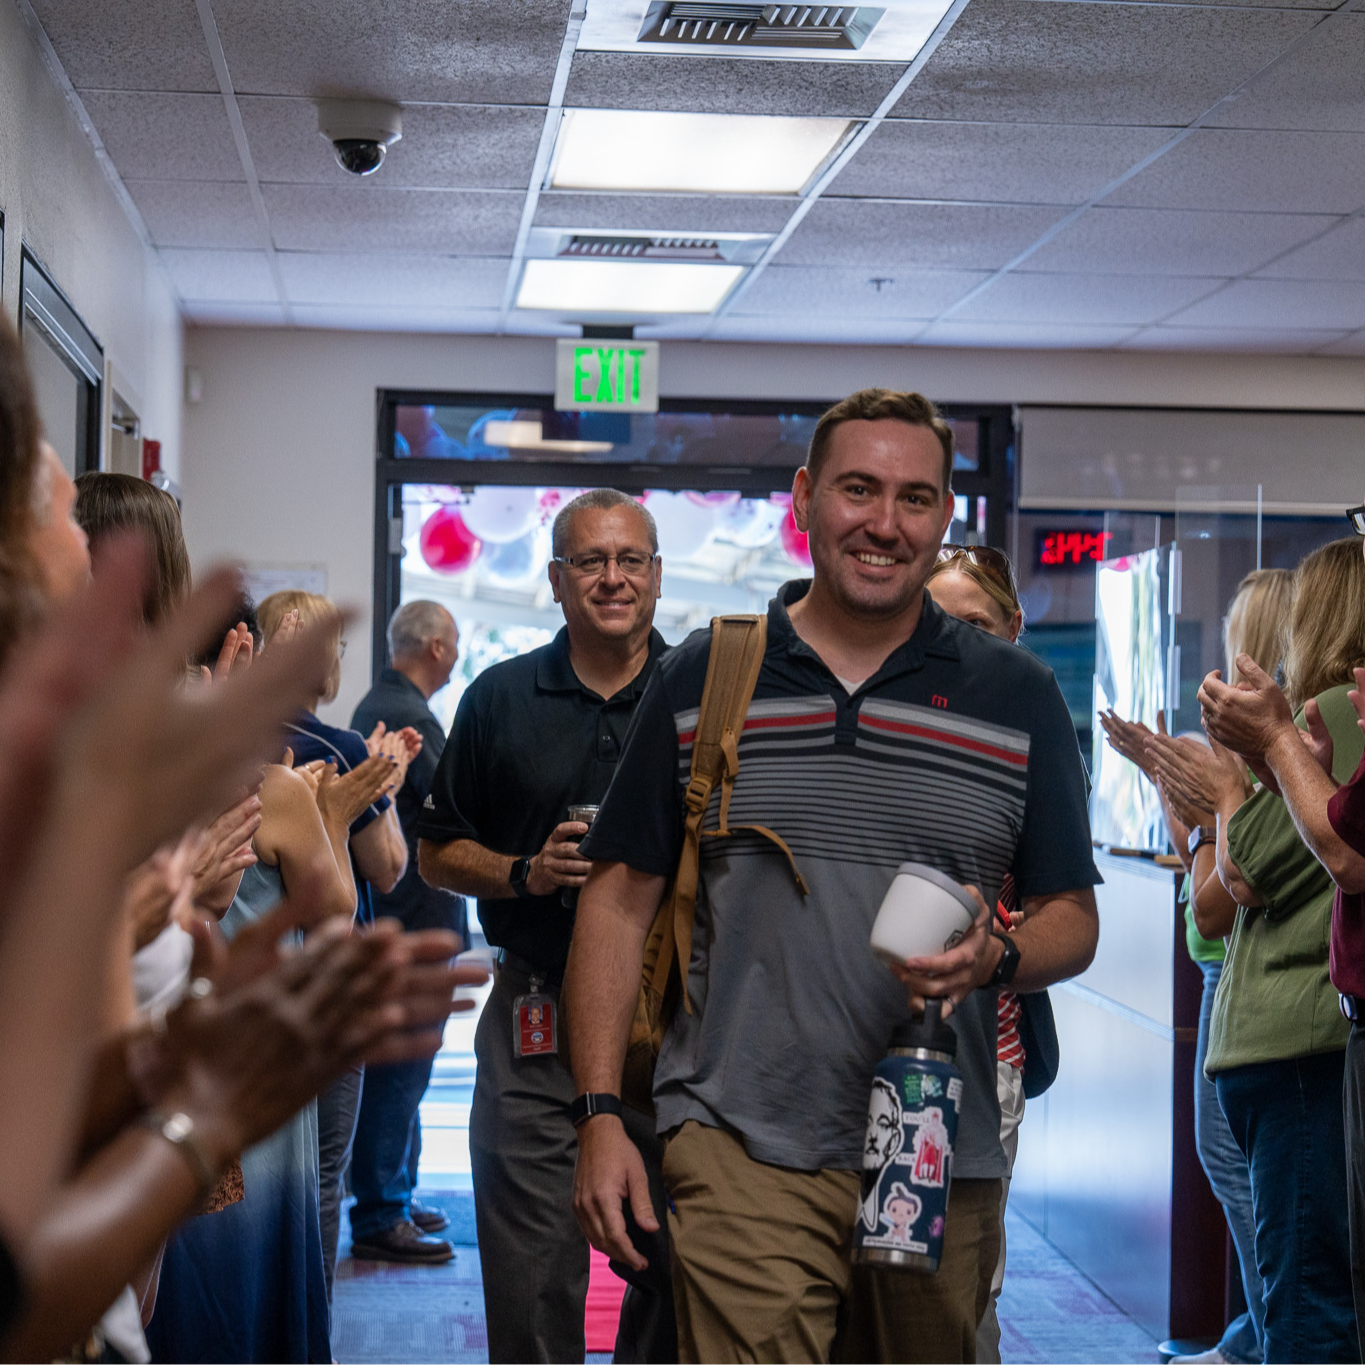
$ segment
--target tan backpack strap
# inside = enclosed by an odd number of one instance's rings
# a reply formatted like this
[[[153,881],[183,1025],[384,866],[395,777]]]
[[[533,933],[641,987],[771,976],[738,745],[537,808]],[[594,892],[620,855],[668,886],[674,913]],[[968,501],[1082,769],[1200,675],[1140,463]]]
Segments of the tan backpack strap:
[[[794,860],[794,856],[785,840],[774,831],[767,827],[759,825],[737,825],[726,829],[702,831],[702,837],[727,837],[738,831],[745,831],[755,833],[775,844],[786,857],[796,884],[803,897],[809,896],[809,888]]]

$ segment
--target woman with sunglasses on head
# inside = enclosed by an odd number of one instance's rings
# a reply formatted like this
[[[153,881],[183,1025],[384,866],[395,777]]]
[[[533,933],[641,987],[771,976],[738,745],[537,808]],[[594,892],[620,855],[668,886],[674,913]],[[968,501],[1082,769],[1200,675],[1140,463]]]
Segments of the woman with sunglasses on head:
[[[1023,627],[1023,614],[1010,561],[1004,553],[991,547],[944,545],[926,585],[935,603],[949,614],[1015,644]],[[997,1090],[1001,1115],[1001,1142],[1012,1170],[1018,1144],[1018,1129],[1025,1108],[1025,1053],[1020,1030],[1025,1027],[1023,997],[1001,988],[998,1001]],[[990,1299],[977,1332],[977,1360],[998,1363],[1000,1333],[996,1305],[1002,1288],[1006,1255],[1004,1220],[1010,1180],[1008,1172],[1002,1183],[1000,1254],[992,1282]],[[1030,1021],[1042,1036],[1055,1045],[1048,999],[1044,992],[1029,998]],[[1018,910],[1012,876],[1007,876],[997,910],[1003,928],[1011,928]],[[1035,1065],[1055,1073],[1055,1051],[1045,1044],[1036,1047]],[[1036,1095],[1046,1088],[1050,1075],[1036,1091]]]

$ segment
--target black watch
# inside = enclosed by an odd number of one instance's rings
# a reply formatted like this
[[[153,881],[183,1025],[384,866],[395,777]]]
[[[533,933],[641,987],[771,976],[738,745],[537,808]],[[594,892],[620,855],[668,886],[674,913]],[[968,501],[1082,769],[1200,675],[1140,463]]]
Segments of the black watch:
[[[520,857],[513,862],[509,875],[509,883],[516,896],[524,898],[530,895],[526,885],[530,873],[531,861],[530,857]]]
[[[1196,825],[1190,831],[1187,846],[1187,850],[1191,857],[1195,856],[1199,848],[1206,844],[1216,843],[1216,833],[1200,825]]]
[[[622,1112],[622,1103],[618,1096],[608,1093],[585,1093],[575,1097],[570,1106],[570,1116],[572,1124],[576,1128],[593,1116],[601,1114],[611,1114],[619,1117]]]
[[[994,931],[993,936],[1001,942],[1003,949],[1002,955],[987,984],[995,986],[1009,986],[1015,978],[1021,956],[1020,951],[1012,936]]]

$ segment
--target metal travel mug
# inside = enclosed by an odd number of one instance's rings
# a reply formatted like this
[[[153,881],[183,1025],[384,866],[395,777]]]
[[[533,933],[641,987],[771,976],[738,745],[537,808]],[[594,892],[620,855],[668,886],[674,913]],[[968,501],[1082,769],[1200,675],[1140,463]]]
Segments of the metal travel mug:
[[[930,999],[924,1016],[896,1027],[888,1054],[876,1069],[870,1101],[859,1208],[854,1231],[853,1261],[882,1268],[936,1273],[941,1258],[953,1153],[962,1094],[963,1079],[953,1064],[957,1040],[953,1030],[941,1017],[941,1001]]]
[[[578,804],[568,806],[568,820],[585,823],[591,827],[600,811],[600,805]],[[578,887],[564,887],[561,894],[561,902],[567,908],[576,909],[578,898]]]

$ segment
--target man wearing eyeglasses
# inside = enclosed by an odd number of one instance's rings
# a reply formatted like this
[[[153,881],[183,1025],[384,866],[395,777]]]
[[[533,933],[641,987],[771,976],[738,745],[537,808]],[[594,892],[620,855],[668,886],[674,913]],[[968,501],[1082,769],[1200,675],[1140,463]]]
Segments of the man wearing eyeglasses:
[[[589,824],[570,818],[570,807],[597,807],[606,794],[640,696],[666,646],[652,624],[662,573],[654,518],[633,498],[606,488],[582,494],[560,510],[553,527],[549,580],[566,622],[552,643],[484,671],[464,693],[418,826],[420,873],[431,885],[478,898],[480,920],[489,943],[498,949],[498,969],[476,1033],[477,1074],[470,1123],[472,1170],[491,1362],[583,1360],[589,1248],[571,1207],[576,1137],[568,1114],[574,1086],[565,1064],[559,997],[580,888],[590,865],[577,851]],[[653,1266],[627,1294],[615,1359],[668,1360],[674,1346],[665,1241],[659,1236],[640,1239]],[[643,1118],[638,1133],[648,1150],[654,1138]],[[656,1183],[656,1207],[662,1216],[662,1191]]]
[[[998,1257],[1001,1181],[1006,1172],[997,1095],[997,988],[1037,991],[1088,966],[1099,932],[1084,774],[1068,709],[1050,672],[1033,656],[937,608],[924,589],[952,516],[952,431],[922,395],[866,389],[823,415],[793,487],[793,515],[809,537],[814,576],[784,585],[769,606],[766,651],[739,747],[727,838],[706,841],[686,985],[691,1008],[674,1011],[658,1060],[653,1095],[664,1151],[681,1360],[976,1361],[976,1333]],[[566,985],[580,1123],[576,1208],[592,1243],[629,1262],[623,1205],[648,1218],[643,1167],[620,1120],[619,1087],[647,932],[680,854],[690,744],[709,662],[709,637],[696,635],[666,656],[640,705],[615,781],[582,851],[594,862],[580,908]],[[963,1087],[942,1259],[934,1275],[851,1265],[873,1075],[896,1027],[930,996],[950,1001]],[[979,917],[956,948],[889,970],[868,942],[879,905],[903,860],[925,863],[973,890]],[[1026,919],[1012,935],[992,933],[993,911],[1006,873],[1013,874]],[[784,839],[802,879],[766,838],[742,832],[762,827]]]

